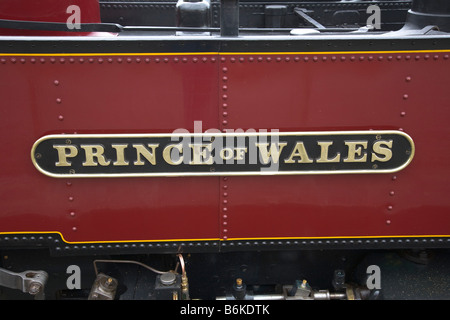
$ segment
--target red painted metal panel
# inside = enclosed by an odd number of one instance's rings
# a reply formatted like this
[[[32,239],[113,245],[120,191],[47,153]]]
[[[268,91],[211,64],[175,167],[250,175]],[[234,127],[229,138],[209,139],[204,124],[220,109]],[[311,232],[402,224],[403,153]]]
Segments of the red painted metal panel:
[[[77,6],[79,9],[79,23],[100,23],[100,9],[98,0],[42,0],[38,1],[30,0],[2,0],[0,3],[0,19],[26,21],[51,22],[65,23],[68,21],[74,24],[74,20],[70,18],[74,13],[73,9],[67,9],[71,6]],[[36,35],[45,36],[68,35],[95,35],[95,33],[69,32],[60,32],[48,31],[30,30],[0,29],[0,35]],[[99,33],[105,36],[106,33]]]
[[[447,179],[450,173],[445,159],[449,158],[447,89],[450,83],[448,72],[448,53],[428,53],[302,54],[261,54],[211,55],[86,55],[1,56],[0,94],[2,98],[0,143],[9,155],[0,158],[0,193],[1,213],[0,232],[59,231],[69,242],[100,241],[121,241],[274,238],[450,235],[448,219],[449,204]],[[56,179],[44,176],[33,167],[30,157],[31,145],[42,136],[55,133],[168,133],[181,127],[193,132],[195,121],[202,121],[202,128],[297,131],[402,129],[412,137],[416,145],[416,153],[412,163],[404,170],[395,174],[304,176],[280,176],[113,179]]]
[[[215,57],[205,56],[191,56],[170,57],[170,61],[161,56],[10,56],[2,57],[0,63],[1,126],[0,145],[8,149],[8,155],[0,158],[0,174],[1,232],[32,232],[59,231],[68,242],[91,241],[124,241],[182,239],[218,239],[217,193],[218,177],[194,178],[108,179],[55,179],[44,176],[33,167],[30,156],[31,147],[39,137],[53,133],[146,133],[171,132],[179,127],[192,131],[196,120],[202,121],[204,126],[213,128],[218,126],[217,72],[218,64]]]
[[[221,66],[222,80],[225,89],[222,96],[223,128],[238,129],[277,129],[281,131],[356,130],[384,129],[403,130],[411,136],[416,145],[415,158],[407,168],[395,174],[369,175],[357,175],[242,177],[230,177],[221,184],[227,188],[222,195],[222,234],[226,239],[259,238],[276,238],[329,237],[446,235],[450,233],[448,192],[450,188],[447,182],[450,170],[446,162],[450,155],[448,118],[450,114],[447,91],[450,84],[448,53],[398,53],[361,54],[240,55],[223,57]]]

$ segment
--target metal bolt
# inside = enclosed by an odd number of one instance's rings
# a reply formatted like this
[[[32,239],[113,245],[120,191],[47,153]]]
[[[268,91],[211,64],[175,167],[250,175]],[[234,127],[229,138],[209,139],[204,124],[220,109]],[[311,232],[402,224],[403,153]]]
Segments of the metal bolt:
[[[31,283],[28,290],[29,294],[35,295],[35,294],[39,293],[42,287],[42,284],[41,284],[37,282],[32,282],[34,283]]]

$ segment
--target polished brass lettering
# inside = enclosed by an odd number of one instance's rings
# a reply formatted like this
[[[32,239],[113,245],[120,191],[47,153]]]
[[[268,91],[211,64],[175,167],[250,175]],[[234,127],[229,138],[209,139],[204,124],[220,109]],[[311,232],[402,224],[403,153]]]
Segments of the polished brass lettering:
[[[373,145],[372,149],[373,151],[371,159],[372,162],[376,161],[385,162],[389,161],[392,157],[392,151],[391,149],[393,144],[393,140],[386,141],[384,140],[379,140],[381,141],[376,141]],[[385,157],[381,157],[378,155],[381,155]]]
[[[213,158],[211,155],[212,148],[212,144],[188,144],[190,145],[188,146],[192,148],[192,160],[188,163],[191,165],[208,165],[213,164]],[[208,155],[206,151],[210,151]]]
[[[367,161],[367,153],[362,150],[367,148],[368,141],[345,141],[345,145],[349,146],[348,147],[348,153],[347,158],[344,159],[344,162],[363,162]],[[359,156],[358,158],[355,156]]]
[[[108,166],[110,163],[110,161],[105,159],[104,154],[103,156],[104,151],[104,147],[101,145],[81,145],[80,147],[85,150],[85,159],[86,161],[81,165],[86,166],[96,166],[99,164],[102,166]],[[95,160],[96,158],[97,162]]]
[[[235,150],[236,151],[236,155],[234,159],[235,160],[244,160],[244,155],[247,151],[247,148],[245,147],[236,147]]]
[[[234,158],[234,150],[231,148],[223,148],[225,149],[221,149],[219,153],[220,157],[224,160],[229,160]]]
[[[76,146],[72,145],[53,145],[53,148],[57,150],[58,154],[58,160],[55,164],[55,166],[60,167],[67,166],[71,166],[71,162],[66,159],[75,157],[78,153],[78,150]]]
[[[308,155],[303,142],[297,142],[295,146],[288,159],[285,159],[284,163],[312,163],[313,161],[314,160],[310,159]],[[294,161],[294,157],[299,157],[299,159],[295,160]]]
[[[128,144],[111,144],[112,148],[116,149],[116,159],[118,159],[114,162],[113,163],[114,166],[128,166],[129,164],[129,162],[125,160],[124,153],[124,149],[128,147]]]
[[[284,143],[271,143],[270,145],[270,149],[268,149],[268,147],[269,143],[255,143],[258,148],[260,152],[261,159],[264,164],[268,164],[271,159],[273,160],[273,163],[278,163],[280,155],[283,149],[287,144],[288,143],[282,142]]]
[[[182,144],[173,144],[165,147],[163,151],[163,158],[165,161],[167,163],[171,165],[178,165],[182,163],[183,161],[183,154],[182,156],[183,149]],[[175,149],[179,151],[179,159],[176,161],[173,160],[172,155],[172,150]]]
[[[146,164],[142,161],[141,156],[142,156],[147,160],[153,165],[156,165],[156,148],[160,145],[158,144],[147,144],[147,145],[151,150],[147,149],[144,145],[140,144],[133,144],[133,147],[136,149],[137,159],[138,160],[134,161],[134,165],[142,165]]]
[[[340,153],[337,153],[335,157],[331,159],[330,159],[328,154],[329,152],[329,146],[333,144],[333,142],[329,141],[318,141],[317,143],[321,148],[321,155],[319,159],[317,159],[317,163],[330,163],[339,162],[340,160]]]

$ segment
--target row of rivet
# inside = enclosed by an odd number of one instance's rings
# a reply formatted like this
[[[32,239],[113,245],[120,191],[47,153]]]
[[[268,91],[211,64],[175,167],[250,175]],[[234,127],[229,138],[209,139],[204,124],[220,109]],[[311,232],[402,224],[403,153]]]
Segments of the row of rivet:
[[[75,218],[77,215],[75,210],[71,209],[67,211],[70,218]],[[70,202],[71,206],[75,199],[73,196],[74,195],[69,195],[68,198],[69,204]],[[70,188],[72,187],[72,183],[71,181],[67,181],[66,184],[67,187]],[[77,227],[75,226],[74,225],[71,229],[73,232],[77,231]],[[68,193],[71,194],[71,192]]]
[[[359,56],[344,54],[338,56],[325,54],[319,56],[315,55],[291,56],[278,56],[274,57],[270,55],[259,56],[235,57],[229,57],[221,56],[220,60],[224,62],[228,61],[232,63],[239,62],[269,62],[273,61],[278,62],[288,62],[292,61],[297,62],[303,61],[306,62],[311,61],[315,62],[322,61],[381,61],[385,60],[389,61],[396,60],[418,60],[422,59],[427,60],[432,59],[437,60],[441,57],[446,60],[449,59],[449,54],[440,55],[438,54],[432,55],[426,54],[413,56],[404,54],[395,56],[391,55],[386,56],[382,55],[377,56],[369,55],[361,55]],[[205,57],[198,57],[160,57],[154,58],[144,57],[128,58],[120,57],[101,57],[95,58],[91,57],[87,58],[80,57],[76,58],[57,58],[53,57],[49,58],[42,57],[38,58],[33,57],[29,58],[18,58],[14,57],[8,58],[0,58],[0,63],[4,64],[8,62],[15,63],[45,63],[47,62],[54,63],[58,62],[62,64],[67,62],[72,63],[78,62],[79,63],[97,63],[101,64],[105,62],[110,63],[124,63],[142,63],[140,62],[148,63],[152,62],[157,63],[161,62],[166,63],[172,62],[176,63],[181,62],[185,63],[190,62],[196,63],[199,62],[217,62],[217,56]]]
[[[229,193],[228,186],[228,177],[224,177],[220,179],[222,179],[221,202],[221,222],[222,239],[226,240],[229,237],[227,236],[228,230],[228,191]]]
[[[430,59],[437,60],[442,56],[437,54],[432,56],[428,54],[411,56],[412,55],[386,55],[388,56],[380,55],[376,56],[372,55],[361,55],[357,56],[344,53],[338,56],[325,53],[319,56],[315,55],[304,55],[300,56],[296,55],[278,56],[275,57],[271,56],[263,56],[231,57],[221,57],[221,61],[224,62],[228,61],[232,63],[239,62],[269,62],[273,61],[278,62],[289,62],[291,61],[298,62],[302,61],[307,62],[311,61],[315,62],[322,61],[380,61],[386,60],[388,61],[397,60],[420,60],[422,57],[425,61]],[[441,57],[446,60],[450,58],[448,54],[445,54]]]
[[[30,58],[18,58],[14,57],[8,58],[0,58],[0,63],[5,64],[8,62],[15,64],[18,63],[24,64],[28,62],[33,63],[31,64],[39,63],[43,64],[47,62],[64,64],[67,62],[72,64],[75,63],[97,63],[101,64],[105,62],[108,63],[124,63],[122,62],[131,63],[152,63],[167,63],[172,62],[176,63],[180,62],[184,63],[191,62],[195,63],[200,62],[206,63],[207,62],[213,62],[213,63],[217,61],[217,57],[214,56],[210,57],[172,57],[174,58],[162,57],[153,58],[145,57],[137,57],[133,58],[129,57],[114,57],[116,58],[108,57],[99,57],[95,58],[91,57],[80,57],[76,58],[72,57],[68,58],[53,58],[55,57],[47,58],[43,57],[37,58],[32,57]]]
[[[404,93],[402,96],[402,98],[405,102],[406,101],[409,99],[409,95],[408,93]],[[387,207],[387,212],[390,213],[394,208],[395,207],[391,204],[390,203]],[[408,83],[409,83],[412,81],[412,77],[410,76],[406,76],[405,78],[405,82]],[[395,192],[394,190],[390,190],[389,192],[389,196],[391,197],[395,196]],[[403,119],[406,115],[406,111],[401,111],[400,114],[400,115]],[[397,175],[393,175],[395,176],[392,176],[392,181],[397,181]],[[386,222],[387,225],[390,225],[392,221],[390,220],[392,219],[387,219]],[[403,128],[399,128],[399,131],[404,131],[404,129]]]
[[[221,237],[225,240],[229,237],[227,236],[228,228],[228,182],[228,177],[222,177],[221,196],[221,227],[222,233]],[[222,110],[218,112],[222,112],[221,115],[223,131],[226,131],[225,127],[227,126],[228,122],[227,118],[228,116],[228,68],[224,66],[221,70],[222,71],[221,78],[221,103]],[[222,58],[221,61],[225,61]]]

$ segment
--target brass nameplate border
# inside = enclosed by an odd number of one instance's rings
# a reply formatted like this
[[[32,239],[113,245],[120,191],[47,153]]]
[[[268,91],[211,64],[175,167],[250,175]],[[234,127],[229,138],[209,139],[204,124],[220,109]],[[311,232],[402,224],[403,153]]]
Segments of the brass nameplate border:
[[[366,131],[276,132],[194,133],[144,134],[97,134],[47,135],[37,140],[32,147],[31,156],[33,164],[41,173],[54,178],[135,177],[262,175],[348,174],[385,173],[396,172],[405,168],[412,161],[415,150],[414,143],[410,136],[401,131],[381,131],[370,130]]]

